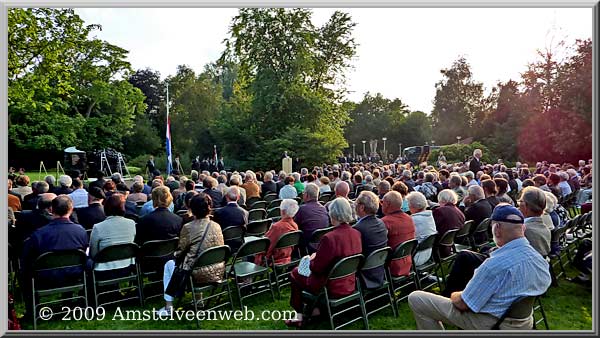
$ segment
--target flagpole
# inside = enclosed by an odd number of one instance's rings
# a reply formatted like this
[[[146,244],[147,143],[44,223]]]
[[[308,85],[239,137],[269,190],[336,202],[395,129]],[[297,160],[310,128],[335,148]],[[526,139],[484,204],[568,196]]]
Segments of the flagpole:
[[[171,154],[171,135],[170,130],[169,109],[169,92],[168,81],[166,84],[166,112],[167,110],[166,117],[166,124],[167,122],[166,131],[166,143],[167,163],[167,175],[171,174],[172,165]]]

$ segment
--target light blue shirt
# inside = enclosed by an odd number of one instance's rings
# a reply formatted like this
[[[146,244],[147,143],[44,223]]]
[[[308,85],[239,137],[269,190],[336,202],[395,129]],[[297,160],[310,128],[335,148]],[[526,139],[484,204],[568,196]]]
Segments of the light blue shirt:
[[[79,208],[88,207],[88,192],[84,189],[82,188],[74,190],[71,194],[68,195],[71,199],[73,202],[73,207],[75,208]]]
[[[415,237],[419,244],[428,237],[432,235],[437,233],[436,225],[431,210],[426,210],[413,214],[411,216],[415,225]],[[416,253],[415,256],[414,264],[418,266],[423,264],[427,262],[431,257],[432,249],[427,249]]]
[[[156,209],[153,206],[153,202],[154,201],[150,200],[143,204],[143,205],[140,211],[139,216],[142,217],[150,213]],[[174,205],[172,201],[168,208],[169,211],[172,212],[174,211]]]
[[[558,185],[558,186],[560,189],[563,197],[571,193],[572,191],[572,190],[569,184],[565,181],[561,181]]]
[[[548,262],[530,245],[525,237],[516,239],[493,251],[487,259],[475,270],[474,275],[467,285],[461,296],[463,300],[474,313],[487,313],[499,318],[505,313],[513,302],[521,297],[542,295],[547,290],[551,283],[551,279]]]

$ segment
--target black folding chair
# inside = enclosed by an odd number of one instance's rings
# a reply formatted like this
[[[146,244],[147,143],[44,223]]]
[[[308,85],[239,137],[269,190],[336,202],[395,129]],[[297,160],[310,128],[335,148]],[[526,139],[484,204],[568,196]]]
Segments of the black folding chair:
[[[139,248],[137,244],[131,243],[125,243],[108,246],[101,250],[94,258],[94,269],[92,273],[94,296],[96,307],[128,301],[138,298],[141,306],[143,306],[143,297],[139,274],[139,267],[137,263],[137,259]],[[95,270],[96,265],[100,263],[106,263],[116,261],[130,259],[134,262],[126,268],[132,269],[126,276],[104,279],[100,279],[95,276],[99,273]],[[100,302],[100,296],[115,295],[118,299],[105,302]],[[125,292],[131,292],[137,289],[137,296],[127,296]],[[129,286],[121,287],[121,283],[125,283]],[[109,289],[110,286],[117,286],[113,289]],[[121,269],[116,269],[115,272]]]
[[[317,248],[321,238],[327,233],[335,229],[331,226],[332,227],[328,227],[315,230],[311,236],[305,248],[305,254],[309,255],[313,253],[316,248]],[[314,248],[314,250],[312,249],[310,248]]]
[[[265,209],[261,208],[257,209],[253,209],[249,211],[248,220],[251,221],[263,220],[263,219],[267,218],[267,212]]]
[[[37,330],[37,319],[41,318],[39,313],[38,308],[52,306],[57,304],[61,304],[66,301],[72,301],[83,300],[85,307],[88,308],[87,287],[85,275],[85,269],[87,257],[83,250],[66,250],[62,251],[47,252],[41,255],[36,259],[33,265],[33,274],[31,280],[32,289],[33,329]],[[59,287],[48,287],[48,281],[40,281],[41,276],[45,273],[70,268],[80,268],[82,273],[78,276],[73,276],[72,280],[66,281]],[[67,313],[68,312],[57,309],[51,313],[54,315]],[[56,296],[63,296],[70,293],[73,296],[69,297],[56,299]],[[42,301],[42,300],[52,297],[52,300]],[[83,297],[80,293],[83,292]]]
[[[434,273],[438,276],[438,270],[441,274],[442,281],[445,286],[446,282],[446,275],[444,269],[444,264],[451,264],[456,256],[456,251],[454,242],[455,236],[459,231],[459,229],[452,229],[444,233],[439,240],[435,243],[433,252],[434,260],[438,263]],[[443,258],[441,253],[443,248],[450,250],[451,254]]]
[[[294,255],[291,256],[291,262],[279,264],[275,262],[273,254],[266,259],[269,263],[272,270],[273,276],[276,286],[278,297],[281,298],[281,288],[290,284],[289,277],[291,273],[291,269],[299,264],[300,260],[299,258],[294,258]],[[291,248],[298,251],[298,257],[300,256],[299,251],[299,245],[303,231],[298,230],[296,231],[289,232],[280,236],[275,245],[274,249],[279,250],[287,248]]]
[[[394,298],[395,314],[398,315],[398,303],[408,297],[408,293],[398,299],[398,295],[402,295],[403,290],[411,286],[412,286],[416,289],[418,286],[417,276],[414,269],[413,258],[416,252],[418,241],[414,239],[403,242],[398,245],[392,252],[389,257],[389,260],[386,271],[392,290],[392,294]],[[399,275],[397,276],[392,274],[391,265],[395,262],[408,260],[410,257],[411,261],[407,275]]]
[[[264,219],[262,220],[252,221],[247,224],[246,230],[245,237],[251,237],[249,236],[258,237],[262,237],[269,229],[272,223],[272,219]]]
[[[241,245],[244,241],[244,236],[246,232],[246,228],[240,225],[238,226],[230,226],[222,230],[225,245],[229,246],[230,250],[230,254],[235,254]]]
[[[417,246],[415,257],[413,257],[413,264],[415,264],[415,272],[417,276],[417,285],[420,290],[426,290],[432,287],[437,284],[441,286],[438,278],[431,273],[435,271],[437,264],[434,258],[433,248],[437,237],[437,233],[436,233],[429,236],[420,243]],[[424,263],[420,265],[416,265],[414,258],[421,253],[431,248],[431,255],[429,259]],[[436,277],[436,281],[423,286],[422,282],[430,278],[431,277]]]
[[[367,322],[369,316],[391,306],[394,317],[397,317],[395,303],[391,284],[386,273],[384,276],[384,281],[379,287],[368,289],[363,285],[361,288],[361,296],[365,305],[365,307]],[[360,269],[361,273],[381,267],[386,267],[391,251],[391,247],[385,247],[373,251],[365,260]],[[388,300],[383,301],[386,297]]]
[[[304,318],[309,318],[312,311],[319,302],[324,303],[328,311],[331,329],[336,330],[362,319],[364,324],[364,328],[368,330],[369,326],[366,314],[366,309],[361,294],[361,287],[357,276],[356,281],[356,290],[347,296],[335,299],[331,298],[326,286],[317,296],[307,291],[303,291],[302,295],[304,303],[307,304],[304,308]],[[363,261],[363,255],[358,254],[343,258],[335,264],[328,274],[328,280],[327,285],[331,281],[355,275]],[[347,319],[354,309],[360,309],[362,316]],[[341,316],[347,320],[339,325],[335,326],[335,318]],[[359,303],[349,306],[347,305],[352,302]],[[339,307],[342,310],[336,311]]]
[[[213,311],[223,307],[229,305],[233,311],[233,303],[228,276],[225,268],[221,281],[207,284],[198,284],[194,282],[193,272],[190,278],[190,287],[192,294],[192,301],[196,313],[198,313],[198,304],[201,303],[203,308],[207,311]],[[225,264],[228,259],[230,254],[230,248],[226,245],[208,248],[200,253],[192,269],[193,270],[219,263]],[[199,302],[196,297],[197,293],[203,296]],[[200,320],[197,315],[197,327],[200,327]]]
[[[164,272],[164,264],[171,259],[178,246],[179,238],[176,237],[171,239],[150,241],[144,242],[140,249],[138,257],[140,276],[140,283],[142,287],[142,295],[145,301],[149,299],[163,296],[164,292],[163,282]],[[149,288],[152,292],[146,292]]]
[[[263,265],[258,265],[243,259],[260,254],[266,254],[270,244],[269,238],[260,238],[244,243],[239,249],[232,260],[232,264],[229,268],[229,274],[233,279],[240,303],[240,307],[243,311],[243,300],[252,296],[255,296],[265,292],[270,291],[273,301],[275,300],[274,292],[272,286],[267,265],[266,256],[263,260]],[[260,279],[261,276],[265,278]]]

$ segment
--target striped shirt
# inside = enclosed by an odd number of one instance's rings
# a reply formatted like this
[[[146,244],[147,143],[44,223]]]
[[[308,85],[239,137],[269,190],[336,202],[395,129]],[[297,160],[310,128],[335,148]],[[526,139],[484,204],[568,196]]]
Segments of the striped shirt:
[[[487,313],[499,318],[504,314],[515,300],[524,296],[535,296],[543,294],[551,284],[551,278],[547,261],[530,245],[526,238],[522,237],[511,241],[490,254],[490,258],[486,259],[482,265],[476,269],[474,275],[467,285],[461,296],[463,300],[474,313]]]

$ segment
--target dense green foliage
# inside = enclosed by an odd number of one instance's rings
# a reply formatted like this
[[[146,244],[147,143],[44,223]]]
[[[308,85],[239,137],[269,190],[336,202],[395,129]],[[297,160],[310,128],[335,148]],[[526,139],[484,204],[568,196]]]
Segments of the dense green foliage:
[[[70,9],[53,9],[43,8],[23,9],[16,8],[8,10],[8,109],[9,139],[11,149],[53,151],[75,145],[84,149],[108,147],[121,148],[123,139],[132,133],[135,116],[145,110],[144,97],[141,91],[122,79],[130,70],[130,63],[126,60],[128,52],[117,46],[90,36],[93,31],[101,28],[97,25],[87,25]]]

